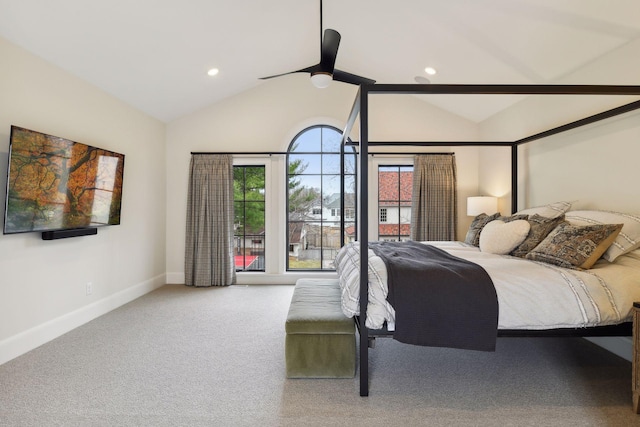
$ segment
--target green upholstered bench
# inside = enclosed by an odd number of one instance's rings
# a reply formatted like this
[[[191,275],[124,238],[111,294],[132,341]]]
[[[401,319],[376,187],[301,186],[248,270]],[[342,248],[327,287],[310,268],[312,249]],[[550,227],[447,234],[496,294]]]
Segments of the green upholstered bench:
[[[355,374],[356,349],[355,342],[355,327],[353,319],[346,317],[341,311],[341,292],[337,279],[299,279],[296,283],[285,326],[286,333],[285,344],[286,374],[288,378],[352,378]]]

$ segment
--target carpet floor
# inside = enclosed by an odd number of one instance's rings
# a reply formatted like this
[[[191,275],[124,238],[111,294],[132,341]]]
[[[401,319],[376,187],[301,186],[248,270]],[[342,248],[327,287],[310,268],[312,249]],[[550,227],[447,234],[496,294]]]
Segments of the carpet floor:
[[[167,285],[0,366],[0,426],[9,426],[473,426],[640,426],[640,418],[631,410],[631,363],[579,338],[499,338],[496,353],[417,347],[381,338],[370,352],[370,397],[359,397],[359,379],[285,379],[284,325],[293,286],[234,286],[222,288],[190,288],[180,285]]]

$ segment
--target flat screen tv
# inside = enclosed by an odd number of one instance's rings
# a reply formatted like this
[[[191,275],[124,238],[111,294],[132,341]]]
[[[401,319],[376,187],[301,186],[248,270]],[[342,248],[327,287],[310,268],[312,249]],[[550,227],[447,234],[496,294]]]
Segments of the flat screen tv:
[[[120,224],[120,219],[124,162],[124,155],[99,148],[15,126],[11,126],[11,132],[3,234],[9,234],[40,231],[44,232],[64,230],[74,230]]]

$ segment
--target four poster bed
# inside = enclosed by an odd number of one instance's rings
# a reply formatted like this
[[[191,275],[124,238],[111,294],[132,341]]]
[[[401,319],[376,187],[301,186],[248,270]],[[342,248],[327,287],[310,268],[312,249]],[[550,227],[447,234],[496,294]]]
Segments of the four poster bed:
[[[412,246],[371,242],[368,235],[368,163],[369,147],[396,144],[430,146],[505,146],[511,148],[511,205],[514,212],[518,210],[518,147],[529,142],[632,111],[640,108],[640,100],[512,142],[431,142],[411,143],[369,141],[369,96],[379,94],[628,95],[640,95],[640,86],[524,85],[361,85],[343,135],[345,146],[355,123],[359,118],[358,225],[357,242],[344,245],[335,261],[340,280],[343,312],[355,320],[360,340],[359,355],[360,395],[367,396],[369,392],[368,352],[377,337],[392,336],[400,341],[412,344],[493,351],[496,336],[526,337],[533,336],[631,336],[633,303],[640,299],[640,217],[600,211],[571,211],[570,203],[559,203],[518,211],[520,216],[493,218],[476,217],[478,235],[491,220],[501,220],[499,226],[509,227],[510,222],[529,223],[524,236],[540,222],[552,222],[543,236],[519,256],[484,251],[466,237],[465,242],[409,242]],[[568,264],[553,258],[555,246],[540,249],[536,245],[555,232],[556,241],[568,238],[561,233],[585,229],[594,224],[600,225],[603,243],[577,264]],[[473,288],[456,293],[452,289],[449,272]],[[416,286],[408,286],[431,276],[438,278],[427,283],[427,295],[415,295]],[[461,303],[460,295],[470,293],[473,299]],[[637,394],[634,390],[634,406],[637,413],[639,407]],[[482,283],[486,274],[490,284]]]

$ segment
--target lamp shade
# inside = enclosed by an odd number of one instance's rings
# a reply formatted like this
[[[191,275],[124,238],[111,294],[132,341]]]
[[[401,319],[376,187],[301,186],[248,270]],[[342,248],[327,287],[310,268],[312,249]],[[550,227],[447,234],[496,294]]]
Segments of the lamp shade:
[[[318,88],[324,88],[328,87],[332,80],[332,76],[330,73],[324,72],[316,72],[311,74],[311,81],[314,86]]]
[[[499,210],[497,209],[498,201],[497,197],[487,196],[475,196],[467,198],[467,216],[476,216],[482,213],[490,215],[495,213]]]

